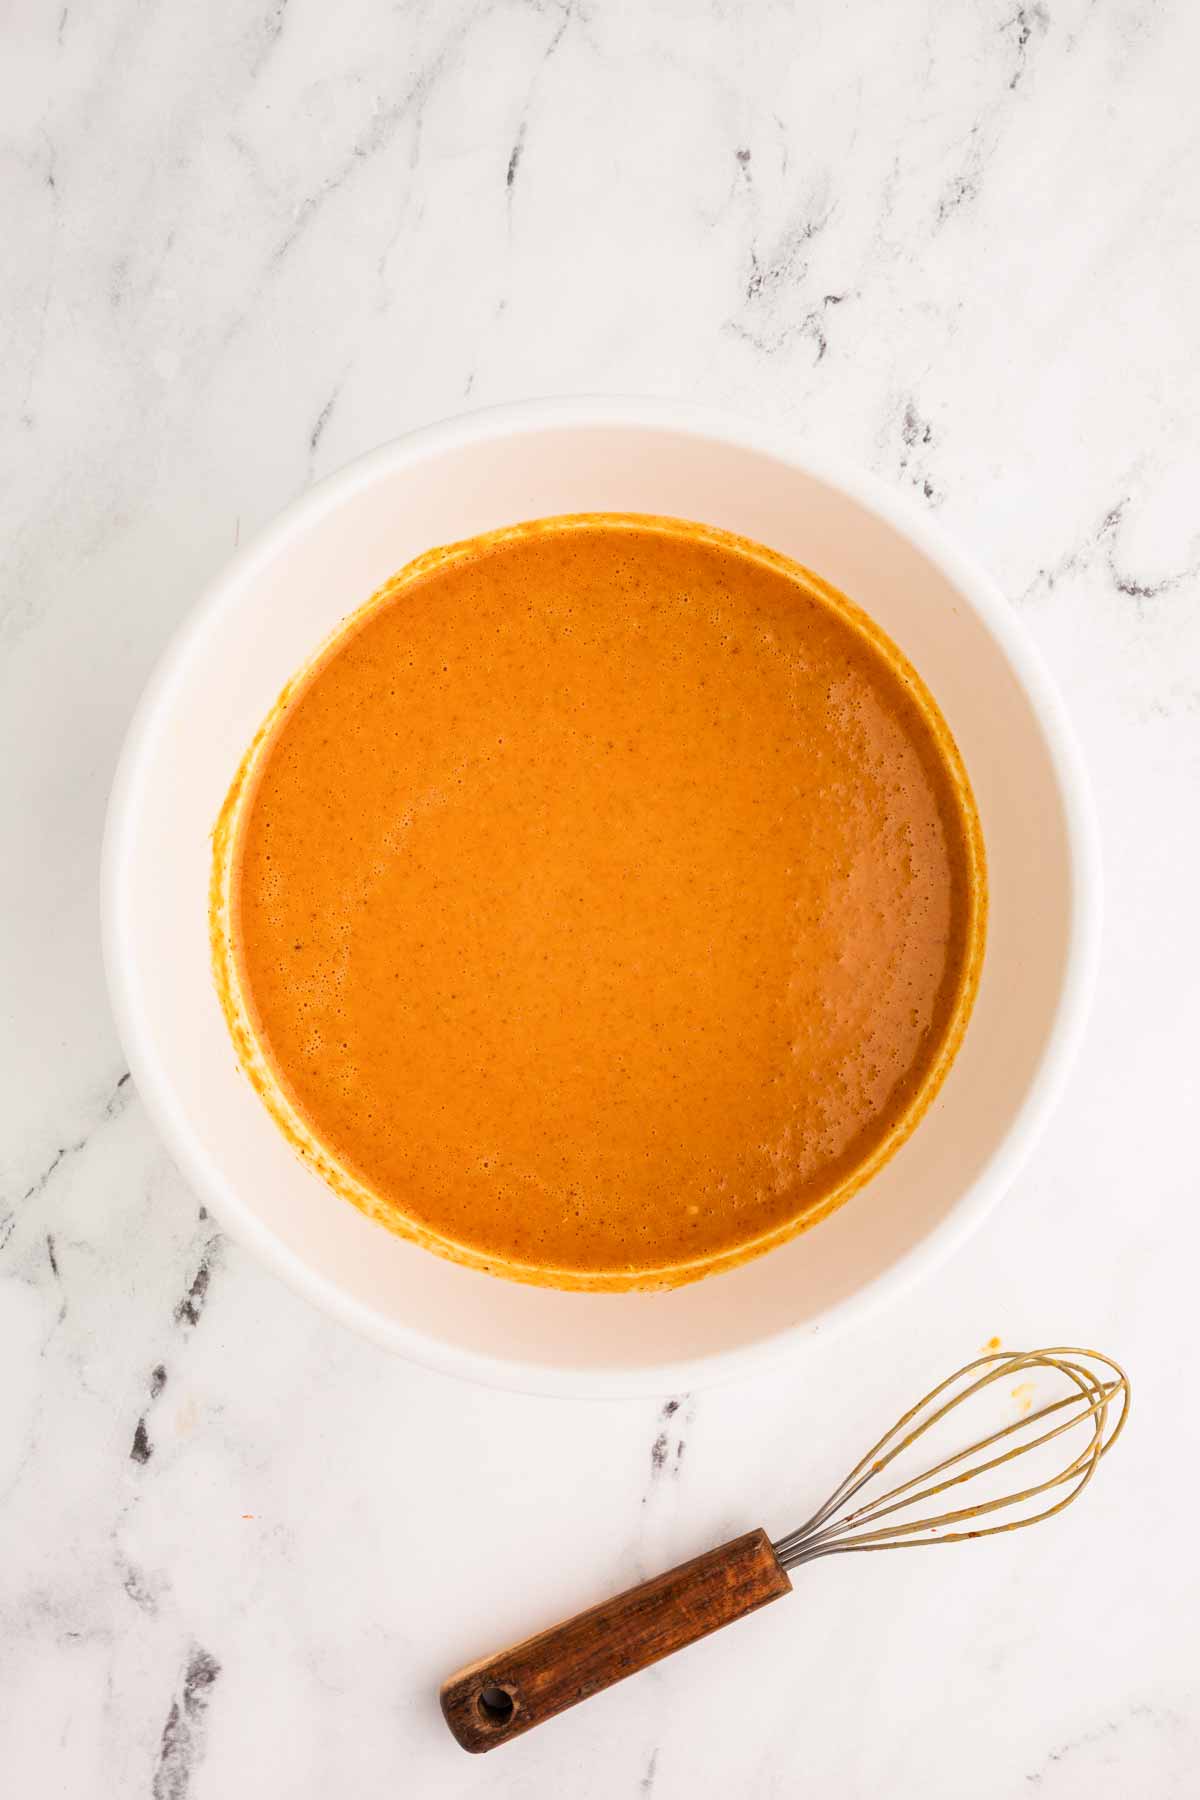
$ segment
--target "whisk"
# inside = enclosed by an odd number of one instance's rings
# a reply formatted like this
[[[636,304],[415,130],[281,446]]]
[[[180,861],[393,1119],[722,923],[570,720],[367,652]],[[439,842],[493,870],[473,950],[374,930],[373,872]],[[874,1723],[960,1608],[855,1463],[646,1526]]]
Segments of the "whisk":
[[[732,1540],[532,1638],[459,1671],[441,1687],[442,1711],[457,1742],[473,1753],[494,1748],[604,1688],[792,1590],[788,1572],[824,1556],[949,1544],[1023,1528],[1061,1512],[1078,1497],[1125,1426],[1130,1396],[1129,1380],[1116,1362],[1094,1350],[1058,1347],[1027,1352],[996,1352],[972,1361],[932,1389],[879,1440],[806,1523],[772,1543],[761,1529]],[[1008,1397],[1024,1406],[1018,1416],[870,1499],[859,1497],[922,1438],[983,1391],[1025,1375]],[[989,1496],[928,1517],[925,1504],[978,1480]],[[1043,1464],[1013,1491],[1009,1464],[1037,1452]],[[1065,1385],[1066,1392],[1034,1408],[1033,1393],[1044,1374]],[[1074,1451],[1058,1441],[1075,1432]],[[987,1477],[1005,1490],[991,1495]]]

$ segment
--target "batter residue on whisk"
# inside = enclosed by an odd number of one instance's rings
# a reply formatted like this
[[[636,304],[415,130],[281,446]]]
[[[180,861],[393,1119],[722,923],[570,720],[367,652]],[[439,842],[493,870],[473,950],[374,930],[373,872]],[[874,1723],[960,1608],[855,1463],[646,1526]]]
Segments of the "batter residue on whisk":
[[[238,777],[218,830],[214,941],[225,1010],[264,1099],[325,1176],[377,1217],[444,1253],[506,1275],[570,1286],[673,1285],[771,1247],[846,1199],[909,1132],[949,1064],[969,1010],[983,942],[983,849],[964,770],[934,703],[902,655],[842,596],[796,565],[724,532],[667,519],[586,514],[514,527],[421,558],[354,617],[285,695]]]

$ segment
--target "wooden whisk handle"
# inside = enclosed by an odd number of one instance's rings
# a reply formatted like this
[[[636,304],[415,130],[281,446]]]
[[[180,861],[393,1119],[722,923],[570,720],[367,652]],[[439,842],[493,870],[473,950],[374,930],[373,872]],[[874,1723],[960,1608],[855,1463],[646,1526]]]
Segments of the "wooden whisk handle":
[[[477,1753],[492,1749],[596,1693],[792,1590],[766,1534],[758,1529],[718,1547],[500,1653],[464,1667],[441,1686],[441,1708],[451,1732],[464,1749]]]

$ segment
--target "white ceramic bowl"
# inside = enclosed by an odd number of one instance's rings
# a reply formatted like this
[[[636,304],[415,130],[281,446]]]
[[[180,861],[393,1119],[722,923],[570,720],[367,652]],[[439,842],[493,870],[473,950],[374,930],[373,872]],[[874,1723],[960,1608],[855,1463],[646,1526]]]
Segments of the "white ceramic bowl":
[[[228,566],[175,638],[150,684],[131,727],[112,794],[102,869],[106,964],[117,1021],[140,1094],[184,1174],[220,1221],[305,1296],[383,1345],[446,1372],[531,1391],[609,1394],[677,1390],[743,1372],[867,1311],[937,1265],[988,1211],[1026,1156],[1057,1095],[1083,1022],[1097,948],[1099,887],[1095,834],[1085,777],[1058,696],[1005,601],[930,520],[871,479],[776,432],[668,402],[578,399],[484,411],[415,433],[364,457],[302,497]],[[813,568],[862,604],[904,650],[931,686],[965,757],[983,822],[990,873],[989,939],[981,987],[963,1047],[938,1097],[913,1137],[864,1191],[812,1231],[744,1267],[665,1294],[571,1294],[518,1285],[450,1264],[368,1221],[300,1164],[239,1070],[210,977],[207,909],[211,830],[242,753],[285,682],[333,626],[421,550],[519,520],[582,510],[668,514],[705,521],[762,542]]]

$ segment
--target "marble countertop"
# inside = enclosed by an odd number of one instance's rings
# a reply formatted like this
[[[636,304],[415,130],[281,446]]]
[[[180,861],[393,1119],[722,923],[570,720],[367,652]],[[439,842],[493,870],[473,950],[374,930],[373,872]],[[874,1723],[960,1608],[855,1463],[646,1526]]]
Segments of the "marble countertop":
[[[814,1793],[850,1800],[1107,1800],[1194,1795],[1200,1782],[1200,1535],[1194,1527],[1200,1436],[1189,1392],[1200,1224],[1196,1163],[1200,736],[1200,143],[1193,95],[1200,17],[1188,0],[610,4],[605,0],[445,0],[440,4],[15,0],[0,61],[5,256],[0,261],[0,834],[6,860],[0,939],[0,1769],[12,1794],[200,1800],[336,1794],[659,1800]],[[945,1271],[872,1323],[748,1385],[654,1401],[573,1404],[472,1390],[391,1359],[308,1310],[202,1216],[146,1121],[110,1023],[97,946],[97,852],[112,765],[139,688],[174,627],[234,547],[314,478],[385,438],[471,404],[575,390],[680,394],[786,424],[908,488],[993,571],[1051,665],[1079,729],[1100,805],[1106,868],[1106,936],[1095,1012],[1064,1103],[1016,1190]],[[754,1523],[778,1534],[806,1512],[869,1429],[996,1334],[1006,1343],[1095,1342],[1129,1363],[1137,1394],[1128,1438],[1076,1510],[1052,1526],[937,1556],[834,1559],[802,1574],[796,1596],[491,1758],[464,1758],[439,1721],[435,1686],[457,1664]]]

